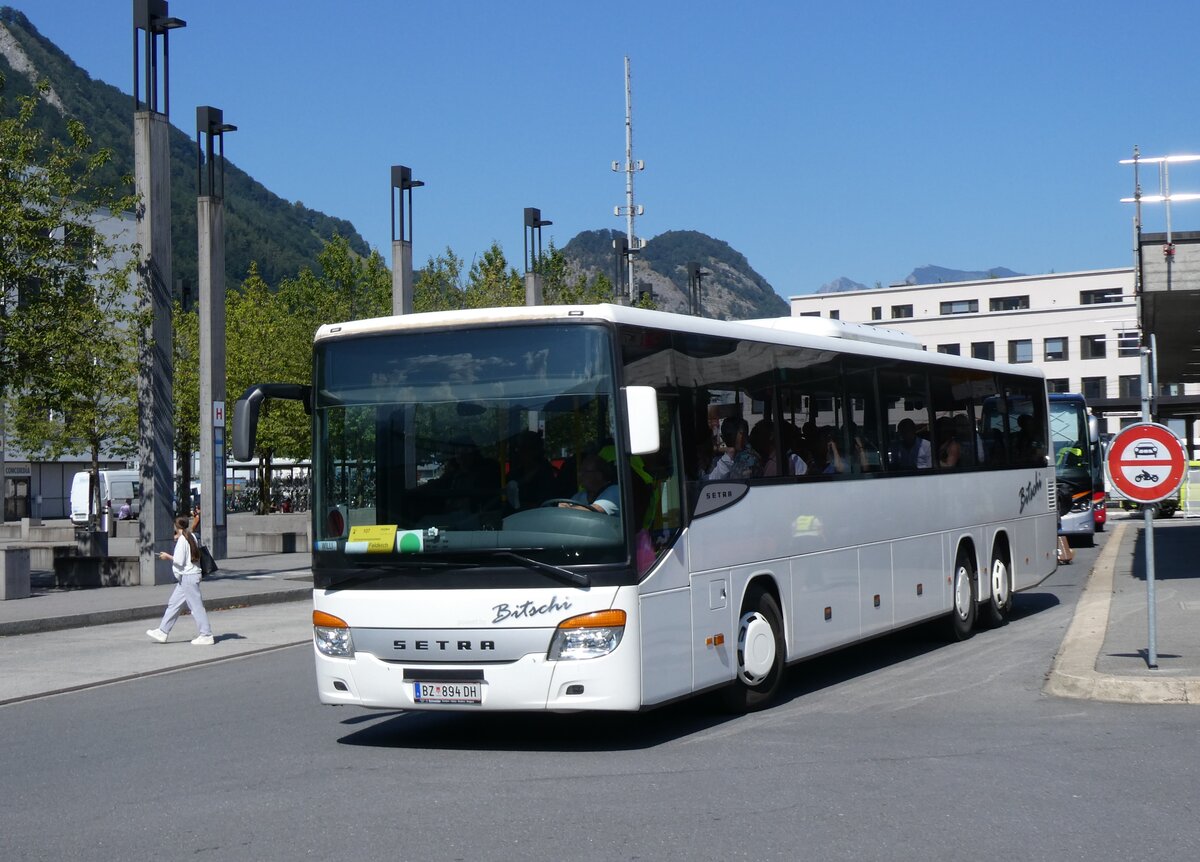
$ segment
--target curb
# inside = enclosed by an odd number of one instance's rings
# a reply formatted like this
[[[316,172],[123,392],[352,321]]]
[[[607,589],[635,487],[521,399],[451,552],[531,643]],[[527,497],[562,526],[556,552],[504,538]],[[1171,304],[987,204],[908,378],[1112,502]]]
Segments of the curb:
[[[76,614],[52,618],[23,620],[0,623],[0,637],[53,631],[145,619],[156,619],[162,616],[164,604],[161,600],[153,604]],[[308,600],[312,599],[312,587],[308,587],[250,594],[203,598],[206,611],[217,611],[249,606]]]
[[[1110,538],[1092,570],[1042,691],[1053,696],[1132,704],[1200,704],[1200,679],[1179,677],[1159,679],[1102,674],[1094,669],[1105,639],[1113,589],[1115,562],[1129,525],[1121,522]]]

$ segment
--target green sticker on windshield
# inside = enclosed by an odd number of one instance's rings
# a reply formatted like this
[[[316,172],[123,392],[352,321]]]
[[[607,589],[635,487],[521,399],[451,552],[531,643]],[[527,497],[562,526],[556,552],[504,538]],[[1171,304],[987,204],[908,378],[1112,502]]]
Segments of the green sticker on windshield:
[[[399,553],[416,553],[423,550],[423,531],[398,531],[396,539],[396,548]]]

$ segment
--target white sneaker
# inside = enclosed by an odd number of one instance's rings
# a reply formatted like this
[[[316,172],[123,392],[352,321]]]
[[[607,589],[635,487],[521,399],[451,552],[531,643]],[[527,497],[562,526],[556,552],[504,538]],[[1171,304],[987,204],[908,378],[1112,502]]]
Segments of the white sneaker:
[[[208,634],[204,635],[200,635],[191,641],[191,645],[213,645],[215,642],[214,638],[212,634]]]
[[[168,639],[168,634],[157,628],[146,631],[146,635],[153,640],[159,643],[166,643]]]

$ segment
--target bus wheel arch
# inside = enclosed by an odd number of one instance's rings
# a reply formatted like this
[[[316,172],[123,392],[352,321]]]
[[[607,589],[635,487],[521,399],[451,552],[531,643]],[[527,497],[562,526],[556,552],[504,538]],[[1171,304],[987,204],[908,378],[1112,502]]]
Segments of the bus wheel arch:
[[[988,598],[984,607],[985,619],[990,626],[1001,626],[1007,622],[1011,613],[1013,598],[1013,578],[1011,549],[1007,533],[999,532],[994,541],[988,571]]]
[[[739,713],[758,710],[768,706],[778,693],[786,662],[786,640],[778,586],[771,577],[757,577],[748,584],[742,601],[737,624],[736,658],[735,677],[732,684],[722,690],[724,704],[731,711]]]
[[[952,640],[961,641],[969,638],[973,635],[978,611],[978,566],[973,540],[964,539],[959,542],[950,577],[951,603],[948,632]]]

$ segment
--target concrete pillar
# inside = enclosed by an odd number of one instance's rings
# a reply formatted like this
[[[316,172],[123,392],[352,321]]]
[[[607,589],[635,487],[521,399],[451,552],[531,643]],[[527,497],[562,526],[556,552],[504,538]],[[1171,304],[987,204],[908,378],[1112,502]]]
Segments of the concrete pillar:
[[[135,183],[142,200],[137,222],[137,238],[140,249],[138,278],[151,319],[140,339],[138,391],[139,403],[138,453],[140,461],[142,502],[139,520],[139,573],[142,586],[173,582],[169,563],[157,560],[156,552],[173,549],[172,519],[174,427],[173,402],[173,337],[171,307],[172,265],[171,245],[169,120],[166,115],[155,111],[137,111],[134,116]]]
[[[0,550],[0,600],[28,598],[31,594],[30,565],[30,549],[21,549],[5,548]]]
[[[525,306],[539,306],[543,304],[543,298],[542,279],[539,273],[531,271],[525,273]]]
[[[199,196],[197,209],[199,304],[199,356],[201,535],[215,559],[227,558],[227,531],[225,507],[225,410],[226,388],[225,265],[223,220],[224,206],[220,197]]]
[[[412,246],[410,241],[400,239],[392,241],[393,315],[411,314],[413,310],[413,269]]]

